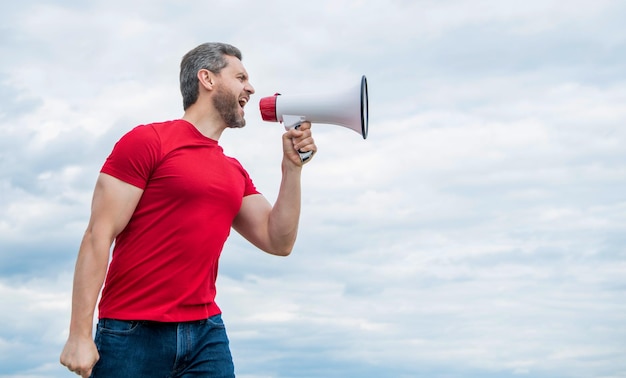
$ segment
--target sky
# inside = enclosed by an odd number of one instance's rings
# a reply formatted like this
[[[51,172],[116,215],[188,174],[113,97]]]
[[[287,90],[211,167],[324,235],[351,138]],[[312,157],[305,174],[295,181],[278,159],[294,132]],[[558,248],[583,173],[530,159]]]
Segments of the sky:
[[[225,132],[219,143],[245,166],[260,191],[273,203],[279,187],[282,125],[261,120],[257,102],[264,96],[315,93],[332,95],[358,84],[362,74],[367,76],[369,96],[369,135],[366,140],[350,129],[314,123],[313,132],[319,151],[303,172],[303,202],[299,238],[291,256],[283,258],[263,254],[233,232],[221,256],[217,302],[223,310],[238,378],[285,377],[626,377],[626,22],[626,1],[570,0],[314,1],[177,1],[155,0],[40,1],[1,2],[0,6],[0,378],[75,377],[57,362],[68,333],[74,261],[88,219],[95,178],[116,141],[135,125],[181,118],[182,102],[177,83],[180,58],[199,43],[219,40],[239,47],[256,93],[246,108],[247,127]]]

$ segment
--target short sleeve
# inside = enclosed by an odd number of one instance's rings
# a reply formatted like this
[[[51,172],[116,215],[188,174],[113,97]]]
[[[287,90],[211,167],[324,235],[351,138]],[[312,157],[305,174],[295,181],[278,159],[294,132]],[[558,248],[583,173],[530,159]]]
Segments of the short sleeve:
[[[243,196],[248,196],[254,194],[260,194],[260,193],[255,186],[251,178],[248,173],[238,160],[232,157],[228,157],[232,164],[236,166],[241,172],[244,177],[245,182],[245,186]]]
[[[141,189],[145,189],[148,181],[160,159],[161,151],[161,144],[158,135],[152,126],[141,126],[136,127],[123,136],[115,145],[111,153],[106,160],[101,170],[102,173],[108,174]]]
[[[249,195],[256,194],[260,194],[260,193],[256,188],[252,180],[249,176],[247,172],[246,173],[244,169],[246,181],[246,184],[244,192],[244,197]]]

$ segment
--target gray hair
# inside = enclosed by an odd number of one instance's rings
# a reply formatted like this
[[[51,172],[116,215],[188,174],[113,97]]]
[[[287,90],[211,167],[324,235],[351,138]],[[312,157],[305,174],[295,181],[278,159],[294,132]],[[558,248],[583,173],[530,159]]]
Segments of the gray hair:
[[[187,53],[182,59],[180,67],[180,88],[183,99],[183,108],[186,109],[197,101],[199,93],[199,84],[197,76],[198,70],[205,69],[217,74],[228,64],[224,56],[226,55],[233,56],[241,60],[242,55],[239,49],[229,44],[213,42],[215,43],[205,43],[198,46]]]

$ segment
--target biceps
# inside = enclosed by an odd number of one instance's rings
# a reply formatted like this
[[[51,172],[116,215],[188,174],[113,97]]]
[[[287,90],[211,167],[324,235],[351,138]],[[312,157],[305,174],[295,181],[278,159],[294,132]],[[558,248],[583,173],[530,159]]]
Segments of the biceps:
[[[255,194],[244,197],[241,208],[233,223],[233,228],[245,238],[261,249],[268,244],[269,239],[268,228],[269,215],[271,211],[271,205],[261,194]]]
[[[112,239],[124,229],[128,223],[141,197],[143,190],[120,180],[109,175],[101,173],[98,178],[94,192],[92,204],[92,212],[89,226],[92,232],[105,236]]]

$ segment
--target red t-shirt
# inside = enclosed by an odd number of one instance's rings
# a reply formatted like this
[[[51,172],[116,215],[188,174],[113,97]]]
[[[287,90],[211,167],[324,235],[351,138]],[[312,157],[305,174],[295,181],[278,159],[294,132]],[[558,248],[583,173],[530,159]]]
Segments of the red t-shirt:
[[[116,238],[113,253],[99,307],[99,317],[126,320],[149,320],[167,322],[199,320],[221,313],[214,300],[216,293],[215,285],[218,269],[218,260],[234,219],[239,210],[244,196],[258,193],[248,174],[237,160],[226,156],[217,141],[205,137],[191,124],[183,120],[178,120],[139,126],[121,137],[100,171],[145,190],[127,226]]]

